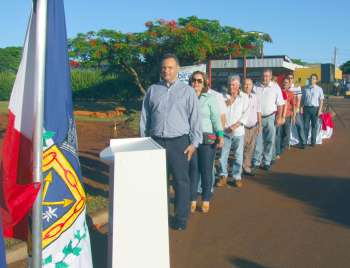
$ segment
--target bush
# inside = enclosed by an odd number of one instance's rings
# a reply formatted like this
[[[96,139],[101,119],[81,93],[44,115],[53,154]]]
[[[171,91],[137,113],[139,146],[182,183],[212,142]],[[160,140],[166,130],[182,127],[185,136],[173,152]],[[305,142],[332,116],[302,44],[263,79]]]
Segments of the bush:
[[[1,101],[5,100],[9,100],[13,86],[16,77],[15,73],[9,72],[0,72],[0,99]]]
[[[106,100],[110,100],[129,101],[134,98],[140,95],[136,87],[128,76],[121,75],[117,77],[116,75],[110,74],[104,75],[101,71],[95,70],[72,70],[72,80],[73,98],[76,100],[96,100],[100,99]]]
[[[97,99],[128,101],[135,99],[140,95],[136,87],[130,79],[130,78],[123,76],[117,77],[111,74],[105,75],[100,71],[96,70],[72,70],[71,75],[71,81],[73,93],[73,98],[76,100],[99,100]],[[0,72],[0,100],[8,100],[10,97],[14,82],[16,77],[15,73],[9,72]]]

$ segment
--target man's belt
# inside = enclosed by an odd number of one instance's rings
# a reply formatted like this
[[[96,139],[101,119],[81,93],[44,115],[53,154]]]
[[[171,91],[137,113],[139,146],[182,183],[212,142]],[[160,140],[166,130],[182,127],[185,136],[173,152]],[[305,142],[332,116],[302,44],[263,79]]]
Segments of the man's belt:
[[[256,127],[257,127],[258,123],[255,124],[255,125],[248,127],[249,126],[245,126],[245,129],[249,129],[247,130],[252,129]]]
[[[263,114],[262,118],[266,118],[271,116],[275,114],[277,112],[275,111],[270,114],[264,116]]]

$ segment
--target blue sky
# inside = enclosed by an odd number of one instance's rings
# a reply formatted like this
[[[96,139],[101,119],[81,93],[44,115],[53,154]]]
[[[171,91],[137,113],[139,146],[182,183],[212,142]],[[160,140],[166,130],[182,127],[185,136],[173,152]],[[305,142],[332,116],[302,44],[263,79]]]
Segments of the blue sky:
[[[145,21],[159,18],[172,19],[194,15],[203,18],[220,20],[221,24],[242,28],[247,31],[253,30],[267,32],[272,36],[273,43],[265,46],[265,55],[285,54],[293,58],[299,58],[311,62],[328,62],[332,60],[334,47],[338,47],[337,60],[338,65],[350,59],[350,31],[349,27],[350,9],[350,0],[335,0],[331,1],[325,0],[242,0],[214,0],[176,0],[172,2],[156,0],[141,1],[129,0],[125,1],[109,0],[65,0],[65,4],[68,36],[73,37],[79,32],[109,28],[129,32],[144,30]],[[25,33],[27,22],[31,7],[31,0],[0,0],[0,47],[22,45]]]

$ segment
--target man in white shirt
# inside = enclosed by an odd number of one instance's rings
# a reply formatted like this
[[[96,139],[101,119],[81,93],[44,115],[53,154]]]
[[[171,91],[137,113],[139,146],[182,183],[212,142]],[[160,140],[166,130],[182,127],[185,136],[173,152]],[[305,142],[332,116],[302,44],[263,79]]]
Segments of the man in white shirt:
[[[246,124],[245,125],[245,135],[243,161],[243,174],[250,176],[254,176],[254,173],[251,167],[252,163],[252,157],[254,152],[256,140],[257,135],[261,132],[262,128],[261,108],[260,101],[256,94],[252,92],[253,88],[253,82],[251,78],[246,78],[244,84],[244,92],[247,94],[248,98],[249,111]]]
[[[282,124],[282,109],[285,102],[283,98],[281,89],[278,84],[272,81],[272,69],[265,69],[263,73],[262,81],[261,85],[255,86],[255,92],[260,100],[261,105],[262,119],[262,131],[257,137],[255,150],[253,158],[253,167],[261,167],[265,170],[269,170],[271,166],[271,162],[273,154],[273,148],[275,144],[276,130],[276,125],[278,126]]]
[[[249,110],[247,95],[240,91],[240,80],[239,76],[231,76],[228,78],[229,94],[226,103],[227,104],[226,121],[224,132],[224,145],[221,152],[220,161],[220,179],[216,186],[223,186],[227,185],[228,170],[227,167],[229,154],[232,146],[234,154],[234,159],[232,169],[232,176],[236,186],[238,187],[242,187],[241,177],[243,160],[244,136],[245,131],[244,126],[246,124]]]

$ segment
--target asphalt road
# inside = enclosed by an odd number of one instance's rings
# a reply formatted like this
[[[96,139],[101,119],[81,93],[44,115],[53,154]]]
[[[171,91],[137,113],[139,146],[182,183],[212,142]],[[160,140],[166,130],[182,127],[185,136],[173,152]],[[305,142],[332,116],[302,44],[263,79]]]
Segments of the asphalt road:
[[[350,99],[336,99],[329,102],[337,114],[335,118],[335,131],[332,139],[319,146],[302,150],[293,148],[287,151],[269,172],[261,171],[253,179],[244,178],[244,185],[242,189],[232,188],[216,189],[210,212],[206,215],[197,212],[192,214],[187,231],[170,231],[171,249],[171,268],[233,268],[293,267],[304,268],[323,267],[327,268],[350,267],[350,215],[349,211],[350,193]],[[91,231],[95,267],[105,267],[107,245],[106,226],[99,231]],[[25,267],[18,263],[9,267]]]

